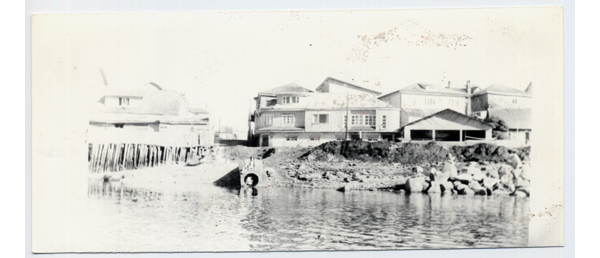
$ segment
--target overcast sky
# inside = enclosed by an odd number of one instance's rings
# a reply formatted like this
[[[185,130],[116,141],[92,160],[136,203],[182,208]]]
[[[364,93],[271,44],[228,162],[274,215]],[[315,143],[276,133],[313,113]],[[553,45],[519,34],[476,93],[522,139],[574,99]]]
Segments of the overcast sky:
[[[475,85],[485,87],[496,83],[523,90],[532,81],[536,90],[545,87],[544,69],[550,61],[549,49],[555,49],[562,36],[552,24],[561,23],[560,13],[547,8],[496,9],[475,9],[392,11],[261,12],[231,13],[141,14],[46,16],[34,18],[34,30],[48,31],[34,41],[44,45],[46,64],[38,69],[49,69],[56,65],[56,72],[66,73],[66,83],[84,90],[92,99],[108,87],[103,84],[100,69],[104,71],[109,87],[132,89],[152,81],[167,90],[174,90],[184,94],[192,107],[208,108],[216,126],[220,118],[223,126],[227,125],[246,131],[248,113],[258,92],[293,82],[313,90],[328,76],[371,88],[385,93],[418,82],[446,85],[450,80],[454,87],[463,86],[468,79]]]

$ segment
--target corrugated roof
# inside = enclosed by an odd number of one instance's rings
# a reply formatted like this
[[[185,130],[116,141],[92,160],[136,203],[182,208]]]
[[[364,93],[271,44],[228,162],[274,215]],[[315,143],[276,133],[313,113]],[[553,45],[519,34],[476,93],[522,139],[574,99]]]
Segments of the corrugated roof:
[[[509,128],[514,129],[531,129],[532,109],[517,109],[495,108],[489,108],[488,111],[488,116],[496,117],[502,120],[506,123]]]
[[[473,94],[473,96],[481,95],[487,93],[492,94],[507,95],[526,96],[530,96],[530,94],[529,94],[524,91],[519,90],[514,88],[502,85],[492,85],[484,89],[479,91]]]
[[[489,124],[485,123],[473,118],[467,116],[450,109],[446,109],[425,117],[416,121],[414,121],[403,126],[398,130],[402,130],[406,126],[421,124],[427,124],[427,127],[432,129],[437,129],[438,122],[431,118],[439,118],[445,121],[448,121],[453,123],[475,128],[482,130],[488,130],[494,128]],[[442,129],[448,129],[447,127]]]
[[[285,85],[274,88],[264,91],[259,92],[258,94],[261,95],[274,95],[278,93],[290,92],[313,92],[313,91],[298,85],[295,83],[290,83]]]

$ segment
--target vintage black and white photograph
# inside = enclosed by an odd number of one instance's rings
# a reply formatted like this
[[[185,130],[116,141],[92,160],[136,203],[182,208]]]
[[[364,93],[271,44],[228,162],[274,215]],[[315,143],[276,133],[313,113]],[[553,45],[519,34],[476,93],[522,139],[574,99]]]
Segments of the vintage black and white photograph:
[[[497,248],[563,245],[562,130],[562,9],[557,7],[524,8],[315,11],[89,14],[41,14],[32,16],[32,153],[32,243],[34,253],[75,252],[234,252]]]

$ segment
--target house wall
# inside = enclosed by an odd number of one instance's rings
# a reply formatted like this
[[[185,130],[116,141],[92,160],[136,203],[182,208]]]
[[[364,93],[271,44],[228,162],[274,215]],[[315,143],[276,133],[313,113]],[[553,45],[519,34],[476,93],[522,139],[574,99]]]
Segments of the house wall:
[[[379,99],[393,106],[394,107],[400,108],[400,92],[398,92],[379,98]]]
[[[488,107],[491,108],[531,108],[531,97],[517,96],[509,96],[493,94],[487,94],[487,99]]]
[[[255,100],[256,104],[256,108],[257,110],[261,108],[263,108],[267,106],[267,101],[271,100],[276,99],[275,97],[263,96],[258,96]]]
[[[472,112],[483,111],[487,110],[488,106],[488,94],[484,94],[480,95],[474,96],[471,98]]]
[[[255,130],[265,127],[274,126],[285,126],[288,124],[283,124],[283,115],[291,114],[295,116],[295,124],[290,126],[298,127],[303,129],[305,126],[305,115],[304,111],[288,111],[271,110],[260,113],[259,117],[255,118]],[[263,117],[267,115],[273,115],[273,121],[272,125],[268,125],[264,124]]]
[[[119,102],[119,97],[117,96],[106,96],[104,102],[106,107],[120,107]],[[125,96],[122,98],[129,98],[129,103],[128,107],[137,107],[141,105],[142,99],[143,98],[137,97],[125,97]]]
[[[262,146],[263,136],[268,134],[269,138],[269,147],[313,147],[331,141],[340,140],[344,138],[345,134],[346,133],[336,132],[304,133],[294,133],[275,132],[271,133],[264,133],[260,135],[259,140],[259,146]],[[287,136],[297,136],[299,140],[295,141],[287,141]],[[383,139],[379,133],[370,133],[376,136],[379,140]],[[311,136],[314,138],[311,141]]]
[[[214,137],[208,125],[175,125],[154,123],[152,124],[124,124],[123,128],[118,128],[111,124],[90,124],[88,143],[121,143],[142,144],[166,146],[186,147],[197,146],[211,146],[214,142]]]
[[[448,96],[426,95],[418,94],[402,93],[400,101],[402,105],[401,108],[422,109],[438,110],[451,109],[460,113],[466,115],[467,98],[463,96]]]
[[[306,111],[305,124],[306,124],[305,131],[308,132],[345,132],[346,128],[344,123],[347,112],[346,110],[324,110],[318,111],[314,110]],[[350,110],[350,116],[359,114],[364,115],[376,115],[375,130],[383,132],[391,132],[400,128],[400,110],[396,109],[383,109],[379,110]],[[325,114],[329,115],[329,119],[328,124],[312,123],[312,119],[314,114]],[[386,117],[386,128],[382,128],[383,118],[384,114]],[[351,116],[349,121],[349,129],[352,129]]]

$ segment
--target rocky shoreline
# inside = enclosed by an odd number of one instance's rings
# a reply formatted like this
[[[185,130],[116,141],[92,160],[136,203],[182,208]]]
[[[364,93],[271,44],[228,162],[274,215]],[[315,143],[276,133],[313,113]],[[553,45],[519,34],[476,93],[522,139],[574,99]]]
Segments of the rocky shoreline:
[[[313,148],[250,148],[242,150],[224,151],[225,158],[235,160],[245,156],[254,156],[262,160],[274,173],[270,173],[271,181],[270,186],[279,187],[334,189],[342,191],[367,190],[371,191],[380,190],[413,193],[476,195],[508,195],[529,196],[529,148],[514,150],[488,144],[480,144],[469,146],[442,146],[434,143],[422,144],[351,142],[329,142]],[[396,162],[403,159],[406,163]]]

